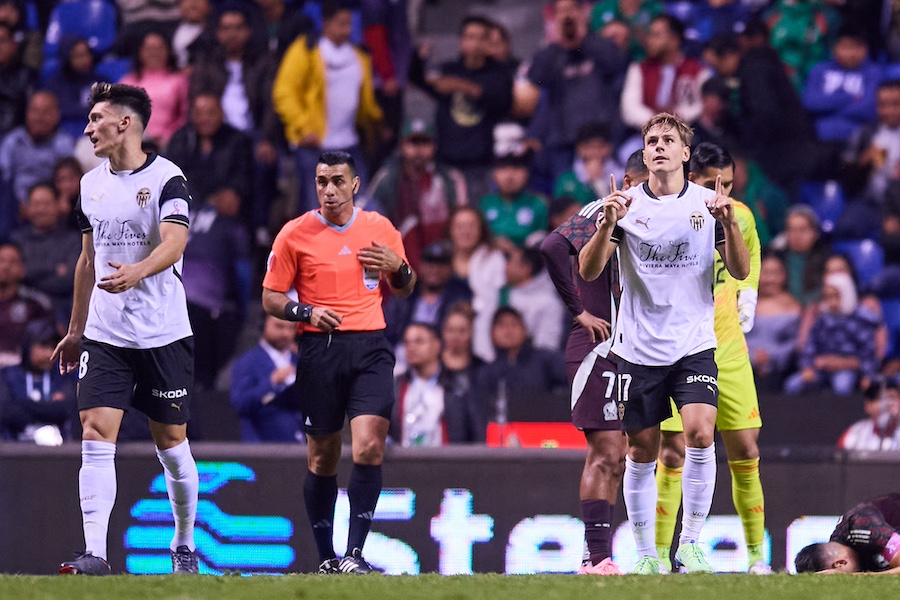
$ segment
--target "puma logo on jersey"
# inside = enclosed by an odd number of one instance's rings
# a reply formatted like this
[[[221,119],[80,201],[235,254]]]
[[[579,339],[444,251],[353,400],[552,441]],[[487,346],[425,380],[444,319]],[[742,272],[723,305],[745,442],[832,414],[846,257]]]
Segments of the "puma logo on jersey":
[[[636,224],[644,226],[646,230],[649,230],[649,226],[648,224],[649,220],[649,216],[648,218],[644,220],[638,219],[636,217],[635,222]]]
[[[170,407],[179,411],[180,413],[181,411],[181,403],[177,403],[173,402],[170,405]]]

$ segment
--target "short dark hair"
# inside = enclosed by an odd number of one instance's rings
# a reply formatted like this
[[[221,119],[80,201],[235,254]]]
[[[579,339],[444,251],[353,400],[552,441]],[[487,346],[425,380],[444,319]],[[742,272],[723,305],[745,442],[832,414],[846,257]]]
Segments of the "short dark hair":
[[[893,88],[900,88],[900,79],[890,79],[881,82],[878,86],[878,90]]]
[[[496,326],[500,319],[505,316],[511,316],[517,319],[523,327],[525,326],[524,319],[520,312],[511,306],[500,306],[495,312],[492,318],[491,325],[492,328]]]
[[[346,0],[323,0],[321,4],[321,15],[323,21],[329,20],[342,11],[351,11],[351,8]]]
[[[728,86],[723,77],[717,76],[712,76],[701,85],[701,96],[708,96],[713,95],[726,100],[729,98],[730,91]]]
[[[678,38],[680,43],[683,43],[685,39],[685,25],[677,18],[668,14],[661,14],[654,18],[653,21],[664,21],[667,25],[670,31]]]
[[[245,25],[249,26],[251,19],[251,14],[243,2],[239,2],[234,0],[228,0],[221,5],[215,18],[215,22],[217,27],[221,25],[222,18],[227,14],[238,14],[244,19]]]
[[[593,139],[602,139],[603,141],[610,142],[610,127],[605,123],[595,121],[586,123],[577,129],[575,139],[575,145],[577,145]]]
[[[628,158],[625,167],[626,172],[630,171],[644,174],[649,171],[643,158],[643,150],[640,149],[633,152]]]
[[[709,50],[719,57],[729,53],[740,53],[740,47],[737,38],[734,34],[719,34],[714,36],[707,42],[706,47]]]
[[[15,36],[15,32],[13,28],[9,24],[5,23],[0,23],[0,31],[5,31],[12,40],[18,45],[19,43]]]
[[[483,27],[488,30],[495,26],[495,23],[491,20],[481,15],[468,15],[462,19],[459,29],[459,34],[460,36],[469,25],[478,25]]]
[[[46,180],[42,180],[35,183],[28,187],[26,198],[30,201],[30,199],[34,191],[41,188],[47,188],[55,197],[56,193],[55,187],[51,181]]]
[[[320,154],[318,160],[318,164],[323,164],[329,166],[335,166],[345,164],[350,168],[351,177],[355,177],[357,173],[355,162],[352,155],[345,151],[325,151]]]
[[[84,173],[83,168],[78,160],[72,156],[66,156],[61,158],[54,164],[52,172],[54,177],[56,176],[59,171],[68,168],[78,173],[79,179]]]
[[[841,26],[837,33],[836,38],[838,40],[843,38],[850,39],[867,46],[869,45],[868,39],[864,31],[859,27],[852,24],[846,24]]]
[[[114,84],[103,82],[95,82],[91,88],[89,103],[91,107],[101,102],[107,102],[111,105],[127,108],[137,114],[141,122],[141,127],[145,129],[151,115],[151,100],[144,88],[122,84]]]
[[[538,275],[544,267],[544,263],[543,256],[538,248],[526,247],[521,250],[521,260],[529,267],[532,278]]]
[[[759,16],[755,16],[746,24],[744,30],[739,33],[739,37],[764,37],[768,38],[769,34],[769,28],[765,20]]]
[[[864,401],[876,401],[880,399],[884,391],[889,390],[895,390],[900,388],[900,381],[895,377],[887,377],[878,375],[872,378],[863,392]]]
[[[463,300],[459,300],[450,305],[445,314],[444,323],[450,315],[458,314],[469,320],[470,325],[473,323],[475,316],[474,310],[470,302]]]
[[[429,332],[436,340],[440,341],[441,337],[439,332],[434,324],[422,321],[411,321],[404,329],[404,335],[410,328],[417,327],[425,330]]]
[[[825,550],[825,543],[814,543],[803,548],[795,557],[795,566],[797,573],[812,572],[816,572],[824,570],[828,568],[826,561]]]
[[[711,142],[704,142],[697,145],[692,151],[690,161],[690,170],[695,173],[699,173],[711,168],[718,169],[723,169],[734,165],[734,161],[729,151],[723,147]]]

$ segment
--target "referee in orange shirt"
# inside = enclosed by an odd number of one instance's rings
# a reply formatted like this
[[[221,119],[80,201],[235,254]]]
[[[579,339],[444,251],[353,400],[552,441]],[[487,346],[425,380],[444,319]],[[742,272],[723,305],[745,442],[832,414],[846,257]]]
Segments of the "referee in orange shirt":
[[[394,295],[405,297],[411,293],[417,279],[407,262],[400,234],[386,217],[354,207],[353,198],[360,186],[353,159],[347,152],[336,151],[320,154],[314,178],[320,209],[306,213],[285,225],[274,241],[263,283],[263,307],[273,316],[299,323],[299,359],[296,379],[308,442],[308,472],[304,487],[305,503],[321,562],[319,574],[347,573],[366,574],[374,571],[361,554],[382,486],[381,466],[394,398],[393,385],[394,354],[383,334],[385,326],[379,282],[384,278]],[[346,556],[337,559],[333,546],[333,522],[338,488],[336,477],[345,415],[350,420],[353,465],[348,488],[351,515]],[[286,294],[294,286],[301,301],[293,302]]]

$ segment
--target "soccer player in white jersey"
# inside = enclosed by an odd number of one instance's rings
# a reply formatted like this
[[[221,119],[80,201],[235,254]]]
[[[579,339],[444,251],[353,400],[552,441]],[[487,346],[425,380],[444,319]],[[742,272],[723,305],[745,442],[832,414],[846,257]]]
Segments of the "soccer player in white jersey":
[[[198,473],[186,435],[193,378],[193,340],[181,277],[182,259],[188,236],[190,197],[182,170],[163,157],[143,152],[140,140],[150,117],[150,101],[144,89],[125,85],[98,83],[91,88],[89,120],[84,132],[93,143],[95,155],[107,159],[82,177],[76,214],[83,233],[82,250],[76,267],[73,308],[68,333],[54,350],[63,373],[78,370],[78,403],[83,430],[79,493],[86,549],[74,559],[60,564],[62,574],[106,575],[111,572],[107,559],[108,523],[116,495],[115,451],[117,437],[125,409],[134,408],[146,414],[161,463],[174,516],[175,534],[170,547],[174,573],[198,573],[198,561],[193,538],[198,491]]]
[[[719,252],[729,273],[741,281],[750,273],[749,253],[738,225],[731,200],[723,194],[720,181],[713,191],[686,181],[684,165],[690,158],[691,129],[681,118],[662,112],[649,120],[642,130],[644,160],[650,172],[648,182],[624,192],[616,190],[614,178],[593,238],[580,250],[580,274],[589,281],[597,278],[618,248],[623,292],[612,351],[621,359],[618,383],[618,408],[627,439],[626,469],[623,482],[625,503],[640,559],[632,572],[640,574],[659,573],[659,562],[655,542],[655,515],[657,500],[655,470],[660,440],[659,423],[671,415],[670,396],[678,409],[684,424],[686,455],[683,473],[683,521],[676,561],[689,572],[712,571],[697,541],[711,506],[716,476],[716,461],[713,435],[717,411],[717,368],[713,357],[717,342],[713,327],[714,301],[713,297],[715,253]]]

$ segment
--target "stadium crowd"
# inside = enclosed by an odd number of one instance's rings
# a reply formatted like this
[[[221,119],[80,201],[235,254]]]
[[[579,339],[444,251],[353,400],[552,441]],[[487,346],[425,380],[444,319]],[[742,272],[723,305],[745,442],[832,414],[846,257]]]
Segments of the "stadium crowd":
[[[345,149],[355,158],[363,184],[355,205],[387,215],[399,231],[418,282],[410,298],[385,298],[387,337],[398,348],[397,402],[390,436],[396,444],[484,443],[487,423],[560,414],[548,407],[569,405],[563,349],[575,316],[556,291],[539,249],[544,238],[583,206],[610,193],[610,174],[620,183],[644,122],[657,112],[671,111],[693,124],[695,144],[713,141],[734,155],[734,196],[752,209],[764,251],[758,294],[747,343],[761,392],[795,394],[822,387],[844,396],[863,391],[876,436],[900,438],[895,382],[900,373],[900,14],[889,1],[861,3],[839,0],[622,0],[534,2],[545,20],[543,48],[522,60],[513,53],[517,42],[503,23],[478,14],[459,23],[458,57],[437,63],[431,43],[409,26],[423,3],[400,0],[68,0],[61,2],[0,0],[0,371],[0,439],[52,443],[75,438],[74,374],[60,377],[48,356],[67,327],[80,234],[74,216],[80,175],[98,164],[84,135],[90,85],[101,79],[145,87],[154,103],[144,145],[183,167],[195,202],[183,278],[196,345],[196,383],[201,389],[229,388],[244,441],[302,441],[301,421],[283,392],[294,383],[290,331],[268,318],[254,348],[240,347],[241,331],[259,325],[259,287],[273,235],[286,220],[318,207],[311,178],[320,151]],[[408,117],[405,98],[414,87],[433,99],[433,115]],[[845,448],[862,432],[841,438]]]

